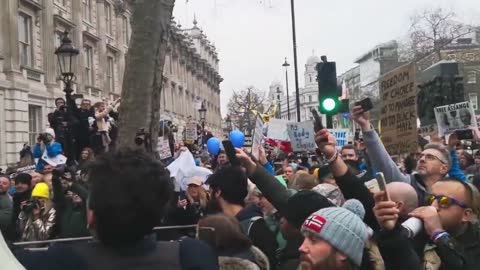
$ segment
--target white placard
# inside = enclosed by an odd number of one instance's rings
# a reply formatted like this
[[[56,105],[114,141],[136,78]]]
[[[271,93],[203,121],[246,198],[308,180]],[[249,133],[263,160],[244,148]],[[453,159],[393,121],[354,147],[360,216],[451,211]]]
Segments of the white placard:
[[[42,159],[50,165],[54,167],[57,167],[55,166],[66,164],[67,160],[67,157],[63,156],[65,155],[60,154],[54,157],[50,157],[47,155],[47,151],[45,150],[42,156]]]
[[[163,136],[158,138],[157,146],[157,150],[161,160],[166,159],[172,157],[168,140],[164,140]]]
[[[253,137],[252,148],[252,154],[258,161],[259,155],[259,148],[263,143],[264,140],[263,129],[264,124],[262,118],[259,116],[257,116],[256,121],[256,123]]]
[[[316,148],[314,128],[313,121],[303,121],[305,122],[291,123],[287,124],[288,135],[289,135],[293,151],[297,152],[306,151],[314,151]]]
[[[186,141],[189,141],[193,143],[193,141],[197,140],[197,124],[193,122],[191,123],[187,123],[186,126],[186,138],[185,136]]]
[[[275,119],[270,119],[270,120],[267,126],[267,137],[271,139],[285,141],[289,140],[289,135],[287,129],[287,124],[290,123],[288,120],[277,119],[273,118]]]
[[[437,122],[439,137],[449,134],[453,133],[455,130],[470,129],[474,128],[477,129],[477,123],[475,115],[473,108],[469,102],[463,102],[449,105],[441,106],[434,108],[436,120]]]

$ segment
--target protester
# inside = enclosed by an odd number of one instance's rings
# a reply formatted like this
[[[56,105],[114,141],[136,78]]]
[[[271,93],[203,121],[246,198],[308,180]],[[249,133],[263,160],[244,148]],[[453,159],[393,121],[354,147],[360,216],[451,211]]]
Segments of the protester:
[[[290,186],[291,189],[294,189],[299,191],[302,190],[309,190],[318,185],[318,182],[315,176],[311,175],[306,172],[302,171],[298,171],[295,175],[295,177],[293,181]]]
[[[430,144],[425,146],[417,165],[417,174],[408,175],[404,175],[389,155],[382,143],[377,133],[371,127],[368,113],[364,112],[361,106],[354,106],[352,117],[355,121],[361,127],[366,145],[369,152],[371,160],[375,169],[384,173],[387,182],[399,181],[411,184],[417,192],[419,201],[424,202],[428,192],[432,185],[441,180],[448,174],[452,178],[458,179],[461,181],[466,181],[465,175],[460,171],[456,152],[453,148],[459,141],[454,133],[449,138],[450,151],[442,145],[438,144]]]
[[[229,162],[228,157],[224,151],[220,151],[220,152],[217,157],[216,160],[217,167],[216,168],[217,170],[225,167],[228,166]]]
[[[284,168],[284,178],[289,186],[293,183],[295,177],[296,169],[297,168],[296,164],[290,164]]]
[[[48,185],[44,183],[38,183],[32,191],[31,200],[21,203],[21,211],[18,217],[19,227],[22,234],[21,241],[36,241],[49,239],[52,235],[52,234],[56,220],[56,211],[50,198],[50,191]]]
[[[80,169],[84,168],[87,163],[93,161],[95,158],[94,150],[88,147],[87,148],[83,148],[83,149],[81,152],[80,158],[78,162],[79,164],[78,168]]]
[[[1,176],[0,174],[0,232],[5,233],[7,232],[7,229],[10,225],[12,221],[13,208],[13,204],[12,200],[8,194],[8,193],[10,186],[10,179],[5,176]]]
[[[476,152],[474,156],[474,163],[465,169],[465,170],[467,174],[480,175],[480,150]],[[465,155],[469,153],[467,153],[462,154]]]
[[[21,205],[23,205],[30,199],[32,190],[32,184],[31,186],[32,179],[31,175],[24,173],[17,174],[14,179],[15,181],[15,187],[16,191],[13,197],[13,206],[12,221],[9,228],[7,232],[8,239],[12,241],[17,241],[21,236],[21,232],[18,226],[17,227],[18,221],[18,217],[21,211]]]
[[[89,177],[92,185],[88,202],[88,211],[87,215],[88,225],[98,241],[81,243],[73,245],[56,245],[51,247],[45,252],[39,252],[16,254],[19,261],[28,269],[69,269],[73,270],[86,269],[90,270],[129,269],[168,269],[211,270],[218,269],[216,256],[208,245],[198,240],[186,239],[179,242],[156,242],[153,237],[148,237],[152,232],[153,227],[159,223],[163,216],[162,210],[173,195],[173,187],[168,172],[160,163],[144,152],[139,150],[121,150],[117,152],[111,152],[97,158],[95,162],[89,167]]]
[[[112,105],[106,106],[105,102],[98,102],[94,104],[95,116],[95,131],[92,142],[92,147],[94,150],[95,154],[99,154],[103,153],[108,152],[110,143],[111,143],[111,139],[109,135],[110,128],[110,124],[108,120],[108,115],[113,109]]]
[[[56,134],[51,137],[56,137],[56,141],[61,145],[63,150],[65,150],[65,156],[71,161],[75,160],[76,156],[74,145],[74,135],[75,127],[77,120],[72,113],[71,109],[66,106],[66,101],[62,98],[56,98],[55,101],[56,108],[54,112],[48,114],[48,119],[50,126],[54,131],[47,133]],[[34,158],[39,158],[35,156],[35,150],[34,153]]]
[[[317,193],[312,191],[302,191],[297,193],[292,196],[285,186],[281,184],[278,180],[262,167],[253,162],[250,157],[241,150],[237,150],[237,157],[245,168],[250,180],[255,183],[262,193],[282,215],[281,222],[281,230],[287,242],[285,248],[279,251],[277,256],[278,260],[278,269],[283,270],[295,270],[299,267],[300,261],[300,254],[298,250],[303,240],[303,237],[300,230],[302,224],[307,217],[319,209],[332,206],[334,205],[328,199]]]
[[[240,225],[236,218],[220,214],[215,214],[203,218],[199,221],[197,230],[198,232],[197,238],[206,242],[214,249],[219,257],[219,262],[220,270],[270,270],[268,258],[259,249],[252,245],[251,240],[244,234]]]
[[[360,218],[348,210],[340,207],[332,207],[319,210],[306,219],[302,226],[302,232],[305,239],[299,250],[301,254],[301,265],[302,269],[311,269],[352,270],[359,269],[362,262],[363,251],[367,238],[367,230],[365,225]]]
[[[420,207],[411,212],[410,216],[420,219],[423,223],[423,228],[428,236],[419,250],[407,237],[406,229],[398,224],[399,211],[396,207],[396,203],[386,200],[384,192],[375,195],[376,204],[375,209],[375,214],[379,223],[383,229],[378,239],[379,247],[385,261],[386,269],[477,269],[480,262],[480,231],[478,220],[480,195],[477,189],[472,185],[454,180],[447,179],[436,183],[431,187],[431,194],[428,198],[428,206]]]
[[[480,156],[478,151],[477,151],[474,156],[464,150],[458,150],[457,152],[459,160],[460,168],[460,169],[464,171],[468,169],[471,166],[475,164],[475,160],[478,155],[480,159]]]
[[[43,175],[37,172],[32,172],[30,173],[31,177],[31,184],[32,188],[35,187],[36,184],[42,182],[43,180]]]
[[[55,205],[56,212],[58,237],[63,238],[82,237],[91,235],[87,228],[86,205],[88,191],[80,184],[73,181],[72,176],[70,172],[62,172],[58,170],[54,170],[53,173],[52,183],[53,187],[53,201]]]
[[[250,239],[254,245],[267,255],[272,266],[276,265],[275,253],[277,248],[275,237],[268,227],[263,217],[263,213],[259,207],[255,205],[245,206],[245,199],[248,193],[247,186],[247,178],[243,170],[239,167],[234,167],[230,166],[219,170],[208,178],[207,183],[210,187],[211,200],[209,202],[209,211],[215,213],[222,212],[228,216],[237,218],[241,225],[243,231]]]
[[[55,133],[53,129],[47,128],[45,132],[39,135],[37,139],[37,143],[34,148],[33,154],[34,158],[38,159],[36,166],[36,172],[44,172],[44,167],[48,164],[44,157],[44,153],[46,153],[47,158],[55,158],[59,155],[63,153],[63,149],[61,144],[55,141]]]
[[[72,95],[68,95],[67,103],[69,109],[73,112],[74,116],[78,119],[78,123],[75,134],[76,153],[78,153],[76,157],[77,160],[81,160],[82,152],[84,148],[90,147],[91,143],[90,140],[93,130],[92,124],[90,119],[94,119],[94,111],[91,106],[91,101],[87,99],[83,99],[79,109],[71,96]]]
[[[189,225],[198,223],[199,219],[204,216],[206,211],[208,200],[208,196],[206,190],[201,186],[203,185],[202,180],[197,177],[193,177],[188,185],[186,192],[181,192],[177,203],[177,207],[171,215],[171,219],[178,225]]]

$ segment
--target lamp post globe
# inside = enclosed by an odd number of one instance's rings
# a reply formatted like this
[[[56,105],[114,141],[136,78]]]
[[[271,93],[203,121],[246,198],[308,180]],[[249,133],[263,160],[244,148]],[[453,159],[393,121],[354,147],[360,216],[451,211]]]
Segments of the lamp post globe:
[[[71,88],[71,83],[75,80],[75,76],[73,70],[75,63],[76,56],[79,54],[79,50],[74,47],[71,40],[68,36],[68,31],[65,31],[62,37],[60,46],[55,50],[55,55],[57,55],[60,70],[60,74],[64,83],[65,83],[65,87],[64,91],[68,94],[74,91]]]

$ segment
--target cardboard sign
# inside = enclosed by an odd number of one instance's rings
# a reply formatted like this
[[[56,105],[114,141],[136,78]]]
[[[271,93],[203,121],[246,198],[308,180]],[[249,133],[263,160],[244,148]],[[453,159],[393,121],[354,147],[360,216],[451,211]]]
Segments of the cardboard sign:
[[[172,157],[168,140],[164,140],[163,136],[158,138],[157,146],[157,150],[161,160],[166,159]]]
[[[284,141],[289,140],[289,135],[287,129],[287,124],[290,123],[288,120],[276,119],[271,119],[268,124],[266,133],[268,138],[270,138],[276,140]]]
[[[45,162],[54,167],[57,167],[55,166],[66,164],[67,160],[67,157],[63,156],[65,155],[60,154],[54,157],[50,157],[47,155],[47,151],[45,150],[42,156],[42,158]]]
[[[418,143],[417,132],[417,105],[416,101],[417,89],[415,82],[415,64],[407,64],[396,69],[384,75],[380,81],[380,97],[382,102],[381,107],[381,138],[386,149],[390,155],[396,155],[404,153],[408,153],[416,149]]]
[[[189,143],[192,144],[196,139],[197,141],[197,125],[195,122],[191,122],[186,124],[185,136],[185,140]]]
[[[349,130],[347,129],[330,129],[329,131],[336,139],[337,143],[337,147],[340,148],[348,144],[349,138]]]
[[[440,137],[446,135],[450,134],[457,130],[477,128],[478,127],[477,122],[473,108],[469,102],[462,102],[458,103],[444,106],[435,107],[434,110],[438,128],[438,133]]]
[[[263,143],[264,139],[263,130],[263,126],[264,124],[261,116],[258,115],[256,119],[256,123],[254,132],[251,152],[254,157],[258,160],[259,156],[259,148]]]
[[[288,134],[290,138],[293,150],[293,151],[297,152],[304,151],[314,151],[316,148],[315,138],[314,127],[313,121],[303,121],[305,122],[293,123],[288,123],[287,126]]]

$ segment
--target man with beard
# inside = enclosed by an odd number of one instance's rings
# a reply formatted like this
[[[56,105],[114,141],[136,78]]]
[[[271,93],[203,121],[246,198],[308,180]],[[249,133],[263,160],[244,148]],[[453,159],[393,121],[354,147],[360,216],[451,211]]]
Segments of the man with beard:
[[[57,230],[59,238],[69,238],[89,236],[90,234],[87,228],[86,206],[86,202],[88,195],[88,191],[80,184],[73,181],[72,173],[67,171],[63,172],[60,170],[55,169],[53,172],[52,181],[55,207],[57,211]]]
[[[364,182],[371,180],[374,176],[373,175],[373,170],[366,165],[361,163],[361,159],[359,155],[359,151],[357,149],[354,145],[346,145],[341,148],[340,155],[343,161],[348,165],[350,170],[354,174]]]
[[[207,184],[210,188],[211,199],[207,206],[207,211],[211,213],[223,212],[225,215],[237,218],[241,225],[243,231],[250,239],[253,245],[259,248],[269,259],[271,265],[275,270],[275,253],[277,248],[277,244],[275,236],[271,231],[263,218],[263,214],[261,208],[253,204],[245,208],[245,199],[248,194],[247,186],[248,186],[247,176],[241,167],[236,166],[234,167],[230,166],[221,169],[210,176],[207,180]]]
[[[75,153],[74,136],[73,138],[74,127],[77,121],[75,117],[74,117],[70,108],[66,106],[66,101],[62,98],[58,98],[55,100],[56,110],[52,113],[48,113],[48,119],[50,126],[54,131],[56,141],[61,144],[65,152],[65,156],[68,158],[68,162],[73,162],[76,157]]]
[[[300,266],[302,270],[355,270],[359,269],[362,262],[363,252],[368,235],[366,226],[358,216],[346,209],[339,207],[330,207],[319,210],[306,219],[302,226],[302,232],[305,239],[299,250],[301,254],[301,262]]]

